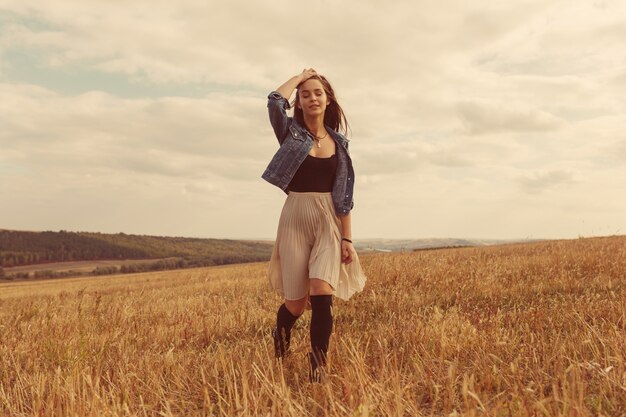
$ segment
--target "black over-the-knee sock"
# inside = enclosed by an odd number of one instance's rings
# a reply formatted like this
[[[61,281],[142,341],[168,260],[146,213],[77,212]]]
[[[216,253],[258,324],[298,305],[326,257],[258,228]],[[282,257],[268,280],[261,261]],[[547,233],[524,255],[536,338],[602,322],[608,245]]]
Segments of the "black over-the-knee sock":
[[[283,303],[280,307],[277,313],[277,324],[276,328],[279,346],[275,346],[277,350],[276,352],[277,356],[284,356],[288,349],[290,344],[291,330],[294,324],[300,316],[295,316],[287,309],[285,304]]]
[[[314,357],[312,365],[313,369],[326,364],[326,355],[328,350],[329,342],[333,327],[332,304],[332,295],[314,295],[310,297],[312,312],[310,331],[311,345]]]

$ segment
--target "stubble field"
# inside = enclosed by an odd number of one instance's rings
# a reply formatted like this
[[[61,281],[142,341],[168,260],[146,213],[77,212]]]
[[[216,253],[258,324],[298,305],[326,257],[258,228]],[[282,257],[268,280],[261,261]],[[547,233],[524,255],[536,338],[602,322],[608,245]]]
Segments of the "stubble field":
[[[361,262],[368,278],[366,289],[347,302],[334,300],[334,326],[329,355],[330,375],[325,383],[310,385],[307,380],[306,355],[309,343],[310,310],[295,324],[292,339],[294,354],[283,363],[275,363],[270,333],[281,300],[269,289],[266,276],[267,263],[130,275],[0,284],[0,416],[11,416],[405,416],[438,415],[551,416],[626,416],[626,236],[509,245],[361,256]]]

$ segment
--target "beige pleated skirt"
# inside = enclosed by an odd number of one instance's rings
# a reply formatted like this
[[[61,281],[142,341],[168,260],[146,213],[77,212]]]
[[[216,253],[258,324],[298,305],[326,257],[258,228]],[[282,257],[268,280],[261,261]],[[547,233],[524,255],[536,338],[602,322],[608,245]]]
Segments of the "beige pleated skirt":
[[[290,191],[286,198],[280,217],[276,241],[273,249],[269,266],[269,278],[270,284],[280,296],[288,300],[303,299],[309,292],[309,278],[318,278],[330,284],[336,297],[347,300],[355,293],[364,289],[366,278],[355,253],[352,262],[346,265],[341,262],[341,221],[335,212],[331,192],[298,192]]]

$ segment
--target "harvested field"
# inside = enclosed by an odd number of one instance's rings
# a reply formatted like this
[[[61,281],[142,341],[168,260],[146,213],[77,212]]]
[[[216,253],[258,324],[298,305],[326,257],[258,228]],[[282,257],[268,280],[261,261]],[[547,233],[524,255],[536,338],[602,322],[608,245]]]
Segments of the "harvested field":
[[[223,267],[0,285],[0,416],[375,416],[483,415],[512,416],[626,416],[626,236],[609,237],[403,253],[382,253],[362,256],[361,261],[369,280],[365,290],[348,301],[334,300],[334,330],[329,348],[330,374],[325,384],[308,384],[305,356],[308,350],[310,311],[300,318],[293,331],[294,354],[283,363],[274,362],[270,332],[281,300],[267,287],[266,262]]]

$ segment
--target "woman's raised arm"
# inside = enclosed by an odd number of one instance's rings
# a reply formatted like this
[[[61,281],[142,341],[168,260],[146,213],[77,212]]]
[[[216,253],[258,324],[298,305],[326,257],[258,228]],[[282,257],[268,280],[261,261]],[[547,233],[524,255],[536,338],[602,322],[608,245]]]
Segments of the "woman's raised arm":
[[[289,104],[288,100],[294,90],[300,82],[313,76],[317,73],[312,69],[305,69],[302,73],[295,76],[288,80],[276,90],[272,92],[268,95],[268,109],[270,122],[280,145],[282,145],[291,121],[286,112],[289,108]]]

